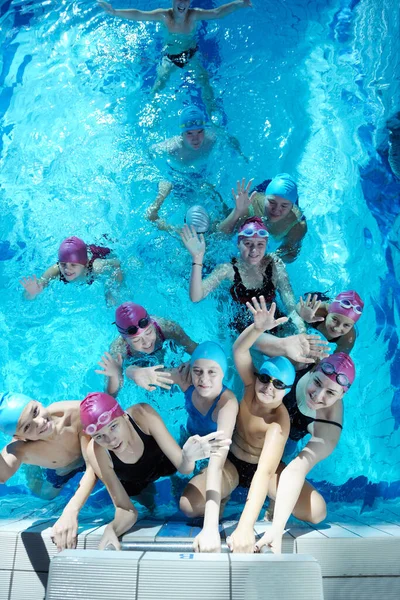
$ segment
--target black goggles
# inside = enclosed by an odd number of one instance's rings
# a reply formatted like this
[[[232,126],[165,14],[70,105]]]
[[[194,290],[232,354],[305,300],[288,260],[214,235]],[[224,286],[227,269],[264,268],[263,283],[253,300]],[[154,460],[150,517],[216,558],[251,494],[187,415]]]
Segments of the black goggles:
[[[147,316],[139,320],[137,325],[132,325],[125,329],[121,327],[115,322],[112,324],[116,324],[118,330],[121,334],[131,336],[129,335],[134,335],[138,333],[139,329],[143,329],[147,328],[150,322],[150,318],[151,317]]]
[[[281,390],[285,389],[289,389],[293,386],[286,385],[285,383],[278,379],[274,378],[267,374],[262,374],[255,372],[254,373],[254,374],[261,383],[265,384],[272,383],[275,389]]]
[[[343,373],[337,373],[335,369],[334,365],[328,362],[321,362],[318,366],[317,370],[321,370],[324,374],[328,376],[332,375],[336,375],[336,382],[343,387],[350,388],[351,384],[347,376]]]

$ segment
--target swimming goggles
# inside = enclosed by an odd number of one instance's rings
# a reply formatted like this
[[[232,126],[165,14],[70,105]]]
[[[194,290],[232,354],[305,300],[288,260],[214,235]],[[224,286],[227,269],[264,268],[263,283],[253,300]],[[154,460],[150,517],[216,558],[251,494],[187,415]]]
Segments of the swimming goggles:
[[[362,314],[363,310],[363,306],[357,305],[352,304],[350,300],[343,299],[345,300],[340,300],[339,303],[341,307],[347,309],[351,309],[357,314]]]
[[[262,374],[255,372],[254,373],[254,374],[261,383],[265,384],[272,383],[275,389],[281,390],[285,389],[289,389],[293,386],[288,386],[282,381],[278,379],[274,378],[267,374]]]
[[[243,236],[246,237],[250,237],[257,236],[261,238],[267,238],[269,234],[267,230],[265,229],[256,229],[252,227],[249,227],[240,231],[239,232],[239,237]]]
[[[151,317],[147,316],[139,320],[137,325],[132,325],[130,326],[125,329],[117,325],[116,321],[112,324],[116,324],[119,332],[124,335],[129,335],[127,336],[135,335],[138,333],[139,329],[143,329],[147,328],[150,322],[150,318]]]
[[[116,403],[114,407],[108,411],[103,412],[98,418],[96,424],[93,423],[88,425],[85,430],[85,433],[92,436],[96,433],[98,429],[100,429],[112,421],[113,417],[113,413],[121,407]]]
[[[181,125],[182,130],[183,129],[188,129],[186,128],[196,126],[199,128],[204,128],[205,124],[204,120],[202,119],[194,119],[196,120],[187,121]]]
[[[335,369],[334,365],[328,362],[321,362],[318,366],[317,370],[321,370],[324,374],[328,376],[332,375],[336,375],[336,382],[343,387],[350,388],[351,384],[347,376],[343,373],[338,373]]]

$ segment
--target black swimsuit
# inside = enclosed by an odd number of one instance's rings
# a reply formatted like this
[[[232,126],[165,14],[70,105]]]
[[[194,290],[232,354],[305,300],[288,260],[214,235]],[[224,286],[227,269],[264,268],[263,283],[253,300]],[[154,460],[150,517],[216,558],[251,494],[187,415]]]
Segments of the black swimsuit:
[[[196,47],[183,51],[178,54],[167,54],[166,57],[175,65],[180,68],[184,68],[192,57],[194,56],[198,49],[197,45]]]
[[[162,451],[153,437],[144,433],[135,422],[129,414],[128,416],[132,426],[143,442],[144,446],[144,450],[142,455],[136,463],[132,464],[126,463],[120,460],[113,451],[109,451],[113,464],[114,470],[129,496],[136,496],[151,483],[162,477],[174,474],[177,470],[175,467]]]
[[[283,402],[289,413],[290,421],[290,432],[289,436],[292,440],[297,441],[309,434],[308,427],[311,423],[319,422],[333,425],[342,429],[342,425],[334,421],[310,417],[303,414],[298,407],[296,397],[296,387],[299,380],[313,367],[311,366],[306,369],[296,373],[295,381],[289,393],[284,397]]]

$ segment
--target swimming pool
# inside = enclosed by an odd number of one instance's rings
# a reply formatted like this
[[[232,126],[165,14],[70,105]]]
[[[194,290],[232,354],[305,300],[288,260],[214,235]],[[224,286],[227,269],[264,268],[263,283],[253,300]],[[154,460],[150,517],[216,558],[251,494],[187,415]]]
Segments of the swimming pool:
[[[153,314],[175,318],[197,342],[222,335],[224,321],[214,317],[223,308],[223,293],[192,306],[188,297],[189,259],[176,240],[155,230],[141,215],[154,197],[161,167],[150,159],[147,146],[177,133],[176,115],[184,103],[199,100],[199,88],[188,78],[173,78],[154,109],[149,94],[163,42],[157,25],[124,22],[107,17],[91,2],[3,2],[1,12],[3,59],[1,78],[1,239],[5,243],[0,269],[2,287],[0,332],[1,388],[23,392],[46,403],[62,399],[81,399],[90,391],[103,388],[102,378],[93,372],[97,362],[115,336],[113,309],[106,306],[100,283],[78,289],[56,283],[34,302],[22,302],[19,277],[41,272],[53,262],[61,239],[72,234],[94,243],[107,239],[122,261],[127,282],[120,298],[145,304]],[[331,501],[340,500],[372,508],[375,499],[400,497],[398,326],[398,283],[395,277],[396,250],[385,242],[399,209],[399,187],[383,154],[376,151],[375,137],[387,117],[398,108],[398,5],[393,1],[338,1],[308,3],[301,0],[274,5],[272,14],[259,2],[253,8],[199,28],[200,48],[209,61],[212,83],[221,104],[221,121],[239,139],[250,164],[228,152],[197,180],[191,172],[176,177],[189,178],[196,194],[197,181],[211,180],[229,203],[231,187],[240,174],[260,181],[278,172],[289,171],[298,175],[301,202],[310,227],[299,259],[288,268],[296,295],[312,289],[339,291],[351,287],[359,291],[366,304],[354,353],[358,377],[346,400],[344,433],[334,455],[313,470],[312,479]],[[163,413],[172,432],[177,435],[184,414],[182,394],[156,393],[149,395],[127,383],[120,395],[122,405],[148,400]],[[0,489],[4,496],[0,516],[50,508],[26,493],[22,471]],[[184,197],[179,187],[164,207],[178,223],[193,197]],[[223,260],[235,247],[229,240],[217,252],[215,243],[210,244],[209,261]],[[152,0],[144,8],[153,9],[158,5]],[[58,500],[49,506],[58,509]]]

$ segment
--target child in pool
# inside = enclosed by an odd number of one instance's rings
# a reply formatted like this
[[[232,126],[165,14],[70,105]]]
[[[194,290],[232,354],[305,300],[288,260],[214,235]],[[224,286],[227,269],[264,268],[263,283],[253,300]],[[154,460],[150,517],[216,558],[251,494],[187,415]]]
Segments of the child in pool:
[[[322,302],[318,298],[318,294],[308,294],[305,300],[301,297],[298,303],[296,309],[298,313],[304,321],[313,325],[319,332],[325,336],[328,341],[336,343],[336,352],[344,352],[349,353],[353,348],[356,338],[356,332],[354,326],[362,314],[364,306],[363,302],[359,295],[354,291],[346,291],[337,295],[331,303]]]
[[[252,180],[246,184],[245,180],[238,181],[236,190],[232,189],[232,195],[235,203],[235,207],[224,221],[217,228],[224,233],[231,233],[250,216],[262,217],[265,221],[265,226],[272,240],[277,246],[275,253],[281,258],[284,263],[291,263],[298,257],[302,241],[307,232],[306,220],[299,206],[298,199],[297,185],[293,178],[288,173],[282,173],[256,187],[255,191],[249,196]]]
[[[190,437],[181,449],[170,434],[160,416],[150,405],[142,403],[129,407],[125,412],[111,395],[103,393],[92,393],[87,396],[81,404],[81,418],[85,433],[93,438],[87,448],[88,459],[98,477],[103,481],[115,506],[115,519],[107,525],[99,545],[99,550],[111,545],[120,550],[119,537],[135,524],[138,513],[129,497],[138,497],[148,486],[159,478],[173,474],[177,471],[186,474],[192,473],[196,461],[227,450],[231,441],[220,432],[215,432],[203,437],[197,435]]]
[[[115,282],[119,284],[123,281],[123,277],[120,267],[120,261],[115,258],[105,258],[110,254],[111,250],[106,247],[92,245],[88,245],[81,239],[74,236],[64,240],[61,244],[58,251],[58,262],[45,271],[38,280],[36,276],[23,278],[20,282],[24,289],[26,298],[32,300],[37,297],[52,280],[59,280],[64,282],[65,284],[79,282],[80,283],[85,282],[90,286],[98,275],[105,274],[109,274],[110,278],[108,282],[106,296],[109,303],[115,303],[114,299],[111,292],[111,284]]]
[[[355,376],[355,368],[352,360],[346,353],[338,352],[326,358],[306,372],[297,373],[293,386],[284,399],[284,403],[289,413],[290,421],[290,438],[297,441],[311,433],[311,438],[296,458],[286,465],[282,462],[271,481],[269,495],[275,501],[272,526],[256,544],[256,550],[265,545],[269,546],[274,552],[281,553],[282,536],[291,513],[298,519],[316,524],[325,519],[327,511],[325,500],[305,479],[314,466],[329,456],[337,446],[341,435],[343,420],[343,397],[353,383]]]
[[[187,412],[186,435],[205,435],[218,431],[222,431],[225,438],[231,438],[238,410],[238,404],[235,394],[223,385],[223,379],[227,369],[227,360],[224,350],[215,342],[207,341],[199,345],[193,353],[189,364],[180,371],[181,379],[177,381],[185,395],[185,407]],[[207,467],[191,479],[184,491],[180,500],[180,509],[189,517],[204,516],[203,527],[201,531],[196,537],[193,544],[195,551],[206,552],[220,552],[221,544],[219,529],[219,518],[221,506],[221,498],[227,498],[227,480],[230,476],[229,467],[225,467],[228,448],[217,455],[212,455]]]
[[[153,392],[157,386],[169,390],[174,382],[174,371],[170,372],[163,371],[163,363],[166,346],[165,342],[174,342],[182,346],[187,353],[191,355],[197,345],[184,331],[178,324],[173,321],[158,317],[150,316],[145,308],[132,302],[126,302],[117,308],[115,315],[115,323],[120,335],[111,345],[110,352],[105,353],[100,364],[103,370],[96,370],[96,373],[108,376],[106,392],[116,396],[123,383],[123,363],[125,359],[129,365],[125,372],[127,377],[135,382],[138,386]]]
[[[85,468],[86,448],[89,440],[82,432],[79,410],[80,401],[60,401],[45,407],[39,402],[21,394],[6,392],[0,394],[0,430],[14,439],[3,448],[0,457],[0,483],[5,484],[18,470],[22,464],[35,465],[42,468],[39,477],[29,480],[29,487],[40,497],[51,499],[58,495],[65,484],[77,473],[85,471],[76,492],[64,509],[62,514],[52,529],[52,538],[58,549],[76,548],[79,513],[95,484],[96,477],[90,465]]]
[[[154,21],[162,23],[166,28],[168,32],[164,51],[165,53],[158,68],[157,79],[152,90],[156,94],[164,88],[173,72],[187,68],[192,71],[202,87],[203,97],[209,114],[215,111],[215,101],[214,94],[209,82],[208,74],[202,65],[197,53],[198,48],[195,36],[198,21],[220,19],[242,8],[251,6],[250,0],[237,0],[213,9],[208,10],[197,8],[190,8],[190,0],[173,0],[171,9],[157,9],[149,11],[145,11],[134,9],[115,10],[112,5],[103,1],[99,1],[100,6],[111,15],[135,21]]]

